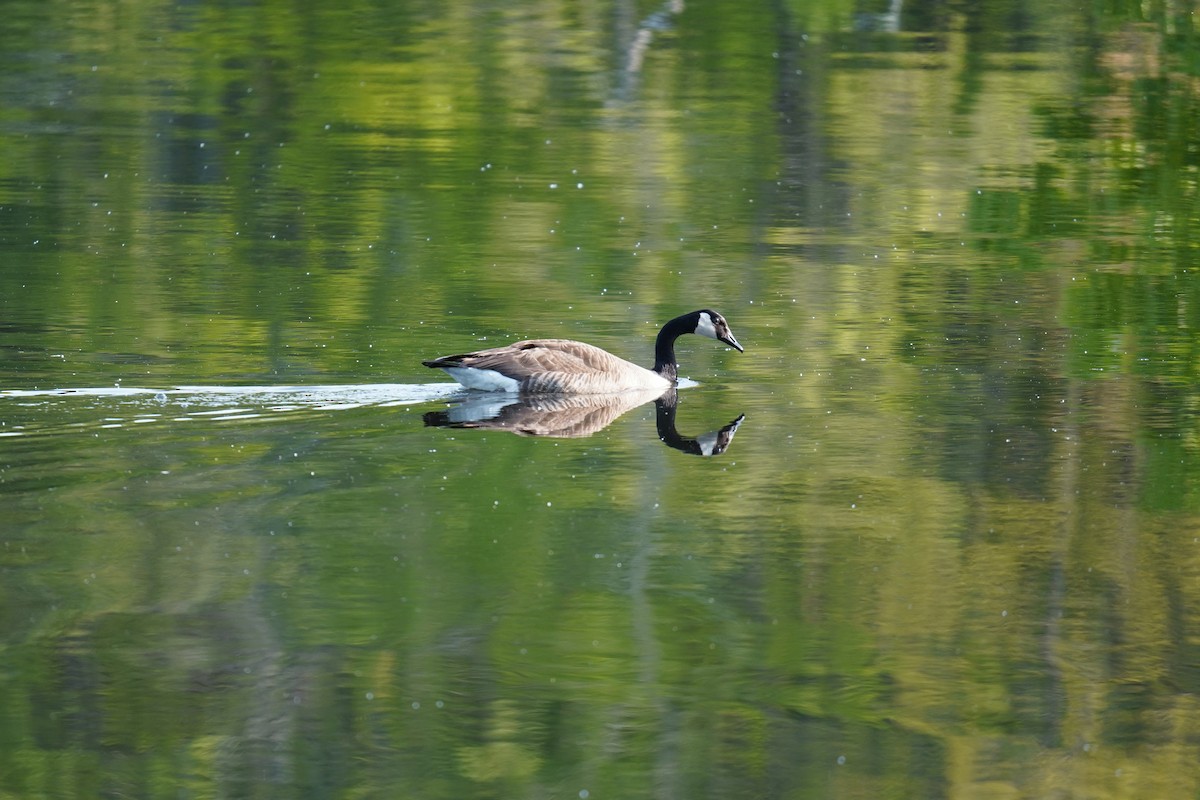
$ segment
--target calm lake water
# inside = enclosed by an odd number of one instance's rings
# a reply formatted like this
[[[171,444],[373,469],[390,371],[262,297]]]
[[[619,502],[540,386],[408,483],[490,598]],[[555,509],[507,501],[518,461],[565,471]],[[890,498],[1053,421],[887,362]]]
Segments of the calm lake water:
[[[346,3],[327,9],[275,4],[17,3],[0,26],[0,794],[6,797],[809,798],[1200,797],[1200,79],[1200,44],[1192,11],[1170,4],[731,2]],[[682,340],[679,403],[578,408],[470,398],[420,360],[535,336],[574,337],[648,364],[660,324],[705,306],[725,314],[746,353],[695,336]]]

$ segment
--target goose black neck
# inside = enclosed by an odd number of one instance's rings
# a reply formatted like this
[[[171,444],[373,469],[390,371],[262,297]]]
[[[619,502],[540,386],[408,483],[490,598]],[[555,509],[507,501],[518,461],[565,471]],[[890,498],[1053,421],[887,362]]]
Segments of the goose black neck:
[[[674,383],[677,379],[677,366],[674,349],[675,341],[682,335],[696,332],[696,321],[693,313],[672,319],[664,325],[657,336],[655,350],[655,363],[653,371]]]

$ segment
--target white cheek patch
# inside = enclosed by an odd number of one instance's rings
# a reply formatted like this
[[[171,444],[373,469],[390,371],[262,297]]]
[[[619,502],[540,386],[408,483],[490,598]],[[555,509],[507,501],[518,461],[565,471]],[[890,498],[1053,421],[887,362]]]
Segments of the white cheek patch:
[[[520,387],[519,382],[515,379],[493,370],[459,367],[443,367],[444,371],[465,387],[471,389],[486,391],[518,392]]]
[[[706,312],[700,314],[698,323],[695,332],[698,335],[705,336],[711,338],[717,339],[718,335],[713,321],[710,315]]]

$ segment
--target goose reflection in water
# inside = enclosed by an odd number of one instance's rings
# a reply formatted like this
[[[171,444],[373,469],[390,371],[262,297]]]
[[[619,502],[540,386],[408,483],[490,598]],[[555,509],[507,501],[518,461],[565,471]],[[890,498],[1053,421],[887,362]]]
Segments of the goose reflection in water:
[[[744,418],[744,413],[719,429],[694,437],[682,436],[676,428],[677,390],[671,389],[664,393],[653,390],[641,390],[602,395],[483,395],[471,398],[446,410],[427,412],[424,416],[425,426],[508,431],[517,435],[568,438],[580,438],[590,436],[604,429],[627,411],[652,401],[656,404],[656,426],[659,439],[669,446],[691,454],[713,457],[726,451]]]

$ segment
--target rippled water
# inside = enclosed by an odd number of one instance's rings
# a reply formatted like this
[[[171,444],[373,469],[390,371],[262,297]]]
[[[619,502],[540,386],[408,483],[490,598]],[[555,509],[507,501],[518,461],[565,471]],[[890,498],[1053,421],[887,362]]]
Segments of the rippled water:
[[[8,412],[0,436],[25,436],[50,433],[76,433],[95,428],[118,428],[154,422],[185,422],[206,419],[217,422],[244,420],[272,421],[294,412],[326,412],[372,406],[384,407],[425,403],[463,392],[456,384],[441,383],[428,385],[406,384],[277,386],[185,386],[162,389],[142,388],[89,388],[42,390],[0,390]]]

